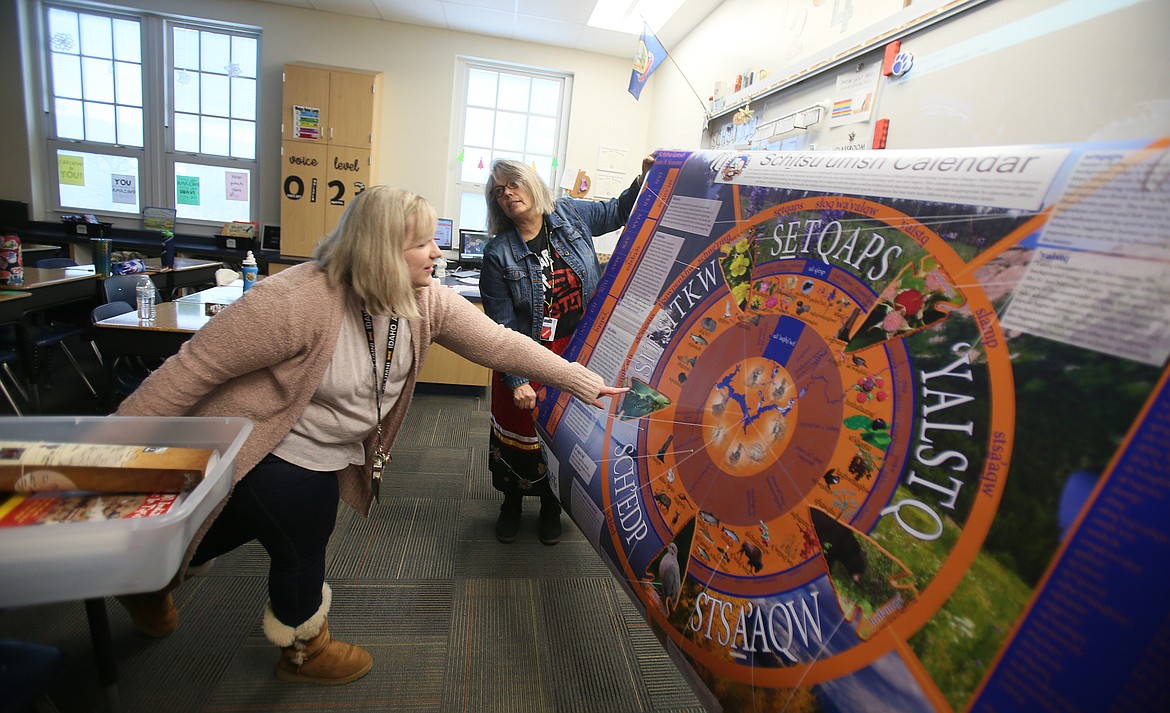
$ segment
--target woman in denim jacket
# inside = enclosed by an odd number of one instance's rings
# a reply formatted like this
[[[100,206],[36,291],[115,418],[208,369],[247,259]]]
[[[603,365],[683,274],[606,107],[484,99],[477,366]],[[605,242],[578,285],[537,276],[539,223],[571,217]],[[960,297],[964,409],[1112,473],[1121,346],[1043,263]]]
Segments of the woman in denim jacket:
[[[485,313],[499,324],[527,335],[558,354],[562,354],[598,285],[601,272],[593,237],[622,228],[632,211],[644,175],[654,160],[652,155],[643,159],[642,174],[617,198],[602,202],[567,198],[556,199],[530,164],[502,158],[492,162],[485,190],[490,238],[485,250],[479,285]],[[505,495],[495,530],[498,541],[512,543],[518,534],[523,495],[540,496],[541,502],[538,533],[541,543],[554,546],[561,539],[560,504],[550,487],[532,416],[538,385],[517,374],[492,372],[492,424],[489,465],[494,487]]]

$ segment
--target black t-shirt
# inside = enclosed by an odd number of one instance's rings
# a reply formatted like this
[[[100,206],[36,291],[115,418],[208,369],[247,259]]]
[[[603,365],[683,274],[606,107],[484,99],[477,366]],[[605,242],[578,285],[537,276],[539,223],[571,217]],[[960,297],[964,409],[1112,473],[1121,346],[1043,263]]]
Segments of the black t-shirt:
[[[546,224],[534,239],[527,241],[528,248],[539,258],[544,285],[545,301],[543,313],[546,317],[558,318],[555,339],[572,335],[573,331],[582,318],[584,311],[582,282],[579,277],[549,243]]]

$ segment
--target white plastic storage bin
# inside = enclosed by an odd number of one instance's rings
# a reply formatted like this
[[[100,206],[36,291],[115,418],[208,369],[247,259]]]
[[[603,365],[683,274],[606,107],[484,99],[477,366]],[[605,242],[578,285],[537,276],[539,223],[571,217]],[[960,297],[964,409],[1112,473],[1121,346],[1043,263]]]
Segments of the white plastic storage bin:
[[[76,417],[0,417],[0,439],[104,444],[212,448],[219,452],[220,458],[200,484],[167,513],[146,518],[0,528],[0,607],[47,603],[157,590],[166,585],[178,570],[187,547],[212,510],[230,491],[237,453],[253,427],[250,421],[241,418],[80,416]]]

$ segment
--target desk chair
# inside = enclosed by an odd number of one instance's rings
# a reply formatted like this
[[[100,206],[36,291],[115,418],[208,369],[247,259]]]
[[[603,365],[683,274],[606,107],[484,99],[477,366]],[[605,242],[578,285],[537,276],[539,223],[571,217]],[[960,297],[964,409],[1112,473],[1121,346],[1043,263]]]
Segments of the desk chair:
[[[4,713],[34,710],[47,713],[58,710],[48,696],[48,689],[66,670],[66,658],[64,652],[55,647],[0,638],[0,708]]]
[[[67,322],[73,324],[84,325],[87,315],[83,312],[76,312],[77,305],[70,305],[62,308],[49,311],[49,322]],[[36,268],[62,268],[79,266],[76,261],[67,257],[52,257],[37,260],[35,264]],[[88,341],[99,363],[102,363],[102,356],[94,340],[87,336],[84,341]]]
[[[106,367],[107,376],[109,381],[107,395],[112,396],[124,397],[132,393],[160,362],[156,363],[153,368],[141,357],[114,357]],[[119,300],[96,306],[91,313],[91,324],[122,314],[136,311],[124,302]],[[107,398],[107,404],[113,406],[113,398]]]
[[[89,381],[78,361],[64,341],[71,338],[77,338],[81,341],[88,341],[83,327],[77,324],[58,322],[51,319],[47,323],[29,325],[27,332],[28,346],[32,353],[33,363],[29,372],[25,376],[34,409],[39,409],[39,378],[31,378],[49,370],[41,368],[40,360],[42,353],[50,352],[53,347],[59,347],[92,396],[97,397],[97,392]],[[17,351],[22,348],[20,336],[14,324],[0,327],[0,349]],[[96,343],[89,342],[100,362],[101,358]]]
[[[215,282],[217,286],[228,285],[240,278],[240,273],[234,270],[226,268],[222,268],[215,271]]]
[[[36,261],[35,267],[40,268],[60,268],[77,266],[79,264],[70,258],[63,257],[42,258]]]
[[[19,359],[19,355],[15,351],[7,350],[0,350],[0,385],[0,391],[3,395],[17,416],[23,416],[21,411],[4,381],[4,375],[11,381],[14,388],[27,403],[28,395],[24,390],[19,381],[11,370],[10,363]]]
[[[106,302],[110,303],[120,301],[125,303],[133,309],[137,309],[137,297],[136,288],[142,277],[142,273],[121,275],[113,275],[103,280],[103,286]],[[155,287],[155,301],[157,305],[161,300],[160,295],[156,285]]]

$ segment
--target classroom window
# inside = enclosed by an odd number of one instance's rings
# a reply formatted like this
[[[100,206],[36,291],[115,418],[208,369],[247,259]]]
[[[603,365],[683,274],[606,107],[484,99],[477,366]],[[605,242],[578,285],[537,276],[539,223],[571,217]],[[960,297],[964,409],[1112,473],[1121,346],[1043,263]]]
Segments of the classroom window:
[[[256,171],[259,35],[257,30],[128,11],[108,11],[88,5],[44,4],[47,116],[45,128],[54,208],[63,212],[83,211],[101,214],[140,214],[144,206],[175,206],[180,222],[216,225],[233,220],[255,220],[252,178]]]
[[[555,189],[567,141],[567,120],[573,75],[552,70],[535,69],[461,58],[461,83],[457,89],[459,124],[456,128],[460,152],[454,176],[455,194],[458,198],[458,227],[470,229],[484,229],[486,221],[486,209],[483,194],[491,162],[499,158],[515,159],[533,165],[543,180]]]

